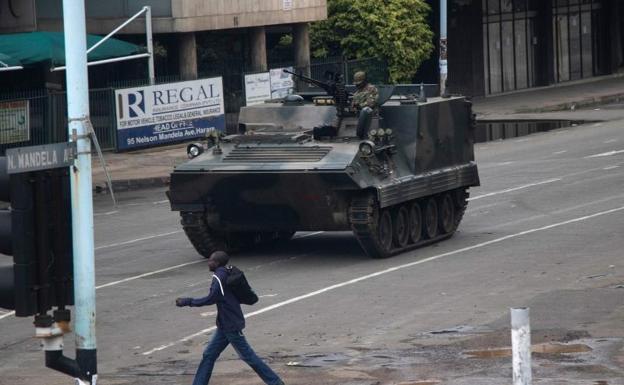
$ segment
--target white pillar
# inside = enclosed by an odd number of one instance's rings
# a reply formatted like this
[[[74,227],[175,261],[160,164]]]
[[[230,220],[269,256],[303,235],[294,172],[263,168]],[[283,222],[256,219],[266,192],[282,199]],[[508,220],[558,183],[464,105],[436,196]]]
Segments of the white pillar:
[[[511,328],[512,350],[513,378],[513,385],[531,385],[532,381],[531,360],[531,343],[529,315],[529,308],[511,308]]]

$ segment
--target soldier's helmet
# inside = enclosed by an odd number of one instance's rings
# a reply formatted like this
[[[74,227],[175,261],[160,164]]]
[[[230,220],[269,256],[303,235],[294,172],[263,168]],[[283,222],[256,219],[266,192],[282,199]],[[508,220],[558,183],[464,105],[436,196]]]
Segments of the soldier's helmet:
[[[360,84],[366,83],[367,79],[366,72],[362,71],[357,71],[354,75],[353,80],[353,84],[357,86],[362,85]]]

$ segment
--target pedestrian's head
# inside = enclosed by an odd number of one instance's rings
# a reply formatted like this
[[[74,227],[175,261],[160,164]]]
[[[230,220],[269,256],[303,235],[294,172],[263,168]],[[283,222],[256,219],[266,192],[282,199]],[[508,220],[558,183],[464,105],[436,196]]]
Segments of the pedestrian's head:
[[[226,265],[229,261],[229,257],[227,253],[223,251],[214,251],[210,256],[208,260],[209,269],[214,272],[218,267],[222,267]]]
[[[359,88],[367,84],[367,77],[366,72],[362,71],[357,71],[354,75],[353,80],[353,84],[357,87]]]

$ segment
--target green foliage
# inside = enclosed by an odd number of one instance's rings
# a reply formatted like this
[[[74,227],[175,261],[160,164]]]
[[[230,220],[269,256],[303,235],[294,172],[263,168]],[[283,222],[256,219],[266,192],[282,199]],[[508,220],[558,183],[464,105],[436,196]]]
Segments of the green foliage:
[[[410,82],[422,62],[428,58],[433,50],[433,35],[427,22],[427,16],[430,10],[429,6],[422,0],[328,0],[328,19],[311,25],[311,33],[312,55],[317,58],[322,57],[345,55],[348,59],[377,58],[387,63],[391,82]]]
[[[292,35],[290,34],[287,34],[280,36],[278,45],[287,47],[292,45],[293,39]]]

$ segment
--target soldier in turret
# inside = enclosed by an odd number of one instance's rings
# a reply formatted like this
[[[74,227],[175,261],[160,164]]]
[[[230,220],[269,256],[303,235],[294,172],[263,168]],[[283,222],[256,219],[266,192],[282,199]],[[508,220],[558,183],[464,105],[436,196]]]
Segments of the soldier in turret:
[[[375,111],[378,109],[378,91],[376,87],[368,82],[367,79],[366,72],[362,71],[359,71],[354,74],[353,82],[356,87],[356,90],[352,98],[352,107],[359,111],[365,107],[368,107]]]

